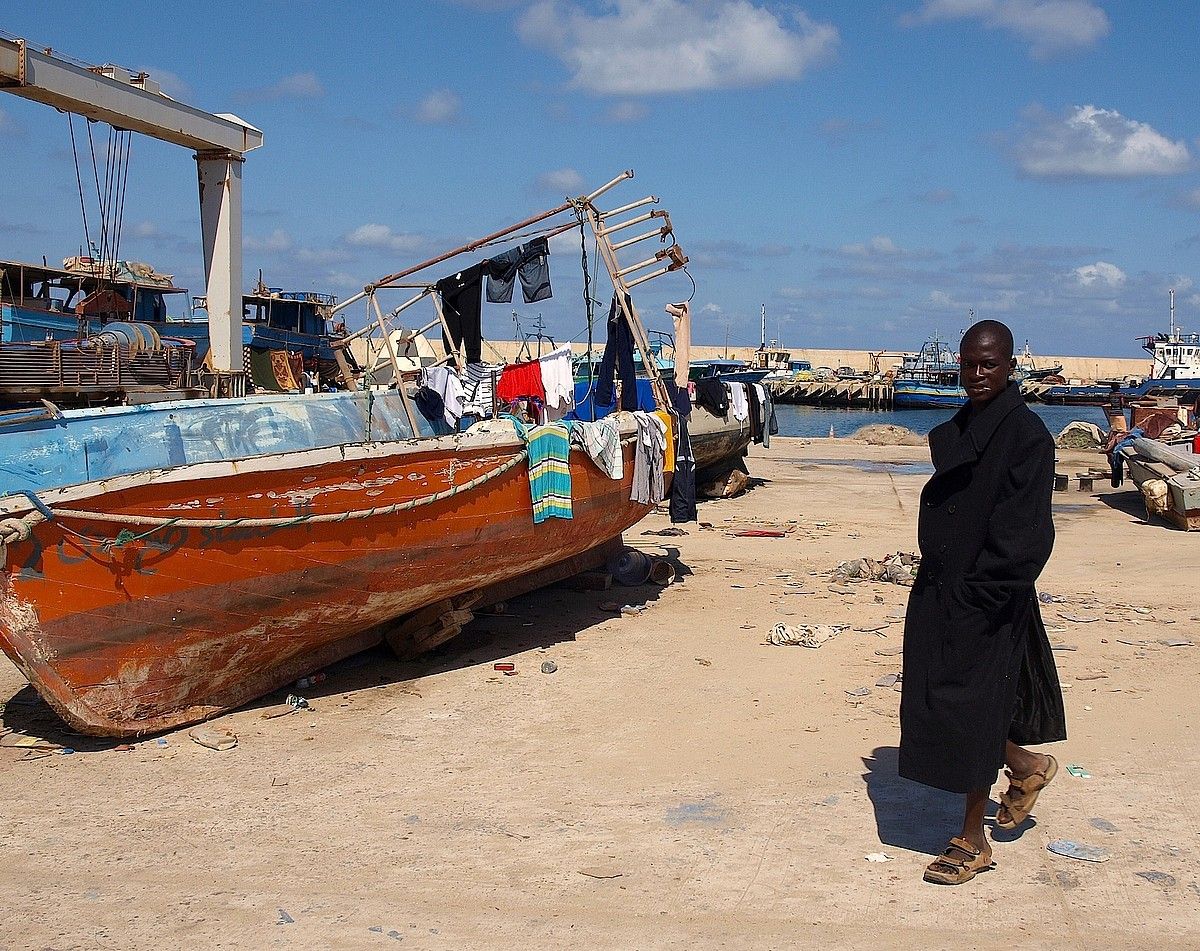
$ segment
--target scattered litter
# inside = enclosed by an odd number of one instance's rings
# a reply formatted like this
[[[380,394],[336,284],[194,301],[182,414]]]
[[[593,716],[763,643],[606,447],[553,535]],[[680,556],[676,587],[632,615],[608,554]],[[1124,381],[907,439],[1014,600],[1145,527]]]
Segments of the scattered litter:
[[[1143,607],[1133,607],[1132,610],[1136,613],[1140,615],[1148,615],[1152,614],[1151,609]]]
[[[681,536],[690,534],[686,530],[679,527],[672,527],[658,530],[644,530],[641,534],[645,536]]]
[[[156,745],[160,747],[165,747],[169,744],[165,737],[158,737],[156,740]]]
[[[831,795],[822,801],[823,805],[831,807],[835,805],[839,802],[840,797],[837,795]]]
[[[1086,779],[1088,778],[1092,778],[1092,774],[1085,768],[1076,764],[1069,764],[1066,768],[1067,772],[1073,777]]]
[[[1077,650],[1076,646],[1060,642],[1051,644],[1052,650],[1059,651],[1066,651],[1071,652]]]
[[[553,661],[543,661],[541,665],[541,672],[545,674],[552,674],[557,672],[558,668],[557,664]]]
[[[903,552],[898,552],[889,555],[878,561],[866,557],[841,563],[832,572],[833,579],[841,582],[856,581],[876,581],[890,583],[908,587],[912,587],[920,562],[920,555]]]
[[[1040,602],[1048,604],[1053,603],[1064,603],[1068,600],[1063,597],[1044,592],[1040,592],[1038,597]]]
[[[778,623],[773,627],[768,635],[767,643],[777,646],[801,646],[815,649],[839,634],[848,625],[800,625],[794,626]]]
[[[695,661],[702,666],[707,667],[712,666],[712,661],[706,658],[696,657]]]
[[[1167,873],[1153,870],[1135,872],[1135,874],[1139,877],[1152,883],[1166,887],[1173,887],[1177,883],[1175,877]]]
[[[1103,818],[1095,817],[1088,820],[1092,827],[1102,831],[1113,833],[1119,831],[1117,826]]]
[[[900,673],[885,674],[877,680],[875,684],[876,687],[890,687],[894,686],[901,681],[902,677]]]
[[[1064,839],[1055,839],[1048,844],[1047,849],[1052,853],[1077,860],[1096,863],[1101,863],[1109,860],[1110,854],[1108,850],[1101,847]]]
[[[1193,646],[1193,641],[1183,638],[1168,638],[1159,640],[1160,644],[1167,647],[1186,647]]]
[[[130,751],[134,748],[129,744],[120,744],[114,747],[113,746],[113,751],[120,752],[125,752]]]
[[[733,537],[768,538],[781,538],[786,536],[787,532],[778,530],[768,529],[748,529],[732,533]]]
[[[886,647],[875,650],[875,655],[884,657],[900,655],[903,651],[903,645],[895,645],[897,646]]]
[[[309,702],[301,696],[289,694],[284,702],[297,710],[304,709],[311,709]]]
[[[871,690],[868,686],[863,686],[858,688],[850,689],[844,691],[848,697],[858,698],[859,697],[864,697],[870,695]]]
[[[731,584],[730,587],[736,589],[743,589],[745,586],[741,584]]]
[[[847,586],[834,584],[829,586],[827,590],[833,593],[847,595],[852,595],[857,593],[854,589]]]
[[[261,714],[261,718],[266,719],[271,719],[296,713],[299,708],[288,703],[284,703],[277,706],[266,709]]]
[[[294,923],[294,920],[283,908],[278,908],[279,920],[275,923],[278,925],[282,925]]]
[[[621,615],[626,616],[637,616],[645,612],[647,606],[641,605],[622,605],[619,610]]]
[[[306,689],[326,681],[326,674],[322,671],[309,676],[303,677],[296,681],[295,687],[299,689]]]
[[[1060,612],[1059,617],[1065,620],[1076,623],[1091,623],[1101,620],[1100,616],[1084,615],[1079,615]]]
[[[1076,679],[1082,681],[1089,681],[1108,678],[1108,674],[1101,671],[1093,671],[1091,672],[1085,672],[1076,675]]]
[[[217,751],[225,751],[235,748],[238,744],[238,736],[230,731],[209,727],[198,727],[191,730],[188,735],[193,741],[202,746]]]
[[[866,854],[865,858],[868,862],[877,863],[883,863],[891,861],[891,857],[884,853],[879,852],[875,853]]]
[[[890,626],[890,622],[884,620],[884,622],[856,627],[852,628],[855,632],[864,633],[880,633]],[[886,636],[884,633],[880,636]]]
[[[622,872],[610,868],[596,867],[591,867],[578,870],[581,875],[596,879],[614,879],[623,876]]]
[[[67,747],[61,747],[57,752],[61,755],[72,755],[76,752],[73,748]]]
[[[493,670],[500,672],[508,672],[515,671],[515,664],[508,662],[497,662],[493,664]]]

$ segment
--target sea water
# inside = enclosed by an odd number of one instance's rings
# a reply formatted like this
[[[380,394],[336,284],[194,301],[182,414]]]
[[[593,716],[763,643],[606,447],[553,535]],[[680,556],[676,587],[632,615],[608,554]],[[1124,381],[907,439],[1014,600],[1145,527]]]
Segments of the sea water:
[[[924,436],[935,426],[950,419],[956,411],[952,409],[910,409],[878,410],[780,404],[775,407],[780,436],[813,437],[829,436],[831,426],[836,436],[847,437],[863,426],[874,424],[901,426]],[[1071,422],[1077,420],[1096,424],[1103,432],[1109,429],[1103,407],[1094,406],[1056,406],[1030,404],[1030,408],[1041,418],[1052,435],[1056,436]]]

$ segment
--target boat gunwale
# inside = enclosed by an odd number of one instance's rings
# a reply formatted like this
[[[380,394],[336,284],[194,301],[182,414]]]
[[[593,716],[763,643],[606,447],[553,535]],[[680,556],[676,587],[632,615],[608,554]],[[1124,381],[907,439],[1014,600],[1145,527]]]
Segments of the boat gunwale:
[[[430,452],[452,452],[510,448],[519,452],[526,444],[506,420],[485,420],[468,431],[438,436],[411,437],[400,440],[365,441],[222,460],[207,461],[146,470],[32,492],[0,496],[0,517],[19,517],[38,510],[31,495],[48,507],[64,503],[83,501],[99,496],[153,484],[168,484],[226,478],[245,474],[306,469],[340,462],[373,461]],[[636,434],[636,424],[626,410],[611,414],[620,417],[619,433],[622,439]],[[489,425],[505,421],[507,431]]]

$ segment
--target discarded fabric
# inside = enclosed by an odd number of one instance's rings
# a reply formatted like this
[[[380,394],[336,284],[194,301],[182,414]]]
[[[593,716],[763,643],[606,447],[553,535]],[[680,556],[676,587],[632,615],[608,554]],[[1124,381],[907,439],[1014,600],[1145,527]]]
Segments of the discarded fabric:
[[[777,646],[800,646],[815,649],[839,634],[848,625],[803,625],[793,626],[777,623],[768,634],[768,643]]]
[[[877,581],[911,587],[914,581],[920,564],[920,555],[903,552],[897,552],[877,561],[867,557],[840,563],[832,572],[833,579],[843,583],[850,581]]]

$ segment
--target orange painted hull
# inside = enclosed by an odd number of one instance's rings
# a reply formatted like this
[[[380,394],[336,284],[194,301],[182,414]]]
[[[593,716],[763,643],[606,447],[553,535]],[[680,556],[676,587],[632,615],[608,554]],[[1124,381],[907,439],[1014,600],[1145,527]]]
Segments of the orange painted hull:
[[[633,447],[626,446],[626,479],[610,481],[581,452],[571,452],[574,518],[534,524],[525,462],[474,489],[411,511],[340,521],[261,528],[165,527],[135,542],[116,539],[120,524],[57,518],[37,525],[30,539],[10,545],[0,604],[0,645],[68,724],[91,735],[130,736],[196,722],[243,704],[321,666],[381,641],[385,623],[440,600],[501,583],[573,557],[619,535],[649,510],[629,500]],[[379,508],[461,485],[504,464],[520,449],[513,445],[466,448],[447,447],[265,471],[234,471],[215,477],[154,481],[55,506],[75,510],[190,518],[264,518]]]

